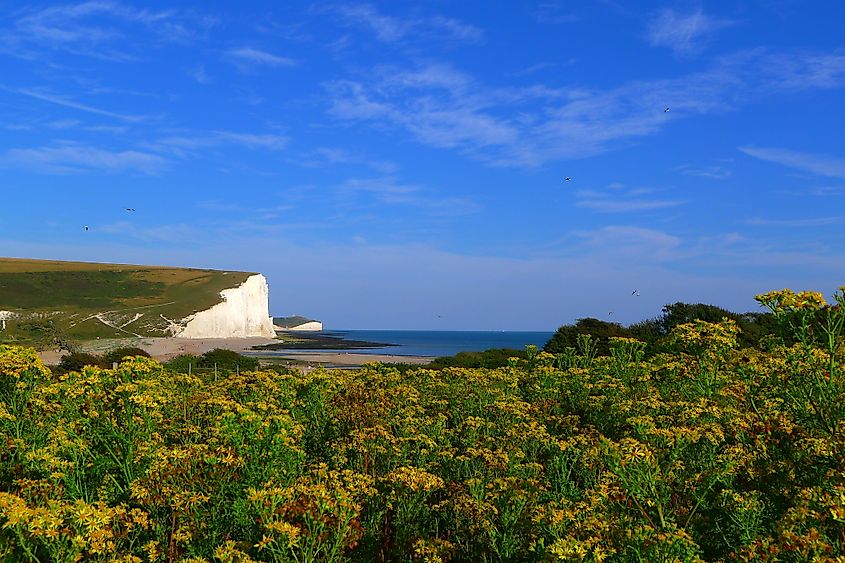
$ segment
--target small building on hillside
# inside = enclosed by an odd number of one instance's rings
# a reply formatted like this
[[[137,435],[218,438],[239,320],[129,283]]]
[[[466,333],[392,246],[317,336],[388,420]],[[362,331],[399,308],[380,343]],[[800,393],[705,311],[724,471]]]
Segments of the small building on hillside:
[[[309,319],[301,316],[292,316],[290,317],[274,317],[273,322],[274,330],[277,332],[300,331],[307,331],[311,332],[323,330],[323,325],[321,321]]]

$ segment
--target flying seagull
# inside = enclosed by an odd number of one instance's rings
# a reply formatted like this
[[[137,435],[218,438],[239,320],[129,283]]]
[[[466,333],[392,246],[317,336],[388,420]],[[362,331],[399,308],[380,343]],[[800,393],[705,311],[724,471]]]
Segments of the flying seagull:
[[[83,226],[83,230],[87,231],[89,230],[89,226],[85,225]]]
[[[631,295],[634,296],[640,296],[639,290],[638,289],[634,289],[636,290],[633,290]]]
[[[572,179],[572,177],[566,177],[565,176],[564,181],[571,181]]]
[[[664,108],[664,113],[667,113],[669,110],[670,109],[668,105],[667,104]]]
[[[128,207],[124,209],[128,212],[132,212],[137,211],[133,208],[128,208]]]

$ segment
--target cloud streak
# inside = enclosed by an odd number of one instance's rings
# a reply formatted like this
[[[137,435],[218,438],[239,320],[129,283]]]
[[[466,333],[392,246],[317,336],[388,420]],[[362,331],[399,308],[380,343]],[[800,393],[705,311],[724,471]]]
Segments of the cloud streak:
[[[280,56],[261,50],[250,47],[241,47],[227,51],[227,54],[234,59],[241,65],[246,64],[256,66],[265,66],[275,68],[296,66],[296,61],[291,58]]]
[[[289,138],[283,135],[273,134],[261,134],[224,131],[219,130],[206,132],[192,132],[162,137],[148,146],[157,151],[170,153],[180,157],[186,157],[198,154],[202,150],[228,145],[237,146],[251,150],[260,150],[281,151],[288,146]]]
[[[88,172],[116,173],[133,172],[151,175],[155,174],[165,166],[168,161],[159,155],[132,150],[116,151],[87,146],[73,143],[64,145],[24,149],[11,149],[0,155],[0,162],[10,166],[26,168],[38,172],[61,174]]]
[[[845,216],[831,216],[827,217],[823,217],[800,219],[780,219],[782,220],[773,219],[753,218],[746,221],[748,225],[763,226],[790,227],[814,227],[830,225],[837,225],[845,223]]]
[[[5,30],[5,43],[3,50],[24,58],[37,58],[53,51],[58,51],[100,59],[124,62],[142,58],[136,53],[151,46],[150,35],[157,42],[186,41],[195,35],[194,27],[205,28],[214,23],[212,18],[194,16],[174,9],[156,11],[136,8],[115,1],[105,0],[90,0],[83,2],[51,6],[34,10],[30,9],[19,12],[12,25]],[[139,35],[139,27],[146,36],[143,42],[131,40]]]
[[[703,42],[711,35],[720,29],[733,25],[732,21],[716,19],[705,14],[700,10],[687,14],[682,14],[670,9],[665,9],[654,16],[648,27],[648,40],[651,45],[657,47],[666,47],[681,55],[689,54],[701,48]]]
[[[604,213],[623,213],[661,209],[683,205],[685,202],[680,200],[652,199],[637,197],[644,192],[640,190],[602,192],[591,190],[582,190],[575,193],[576,200],[575,206],[590,209]],[[652,191],[646,189],[646,193]]]
[[[419,186],[401,183],[394,176],[371,178],[351,178],[342,183],[337,189],[338,194],[345,195],[367,193],[383,204],[412,206],[419,208],[432,215],[449,216],[465,215],[477,212],[479,208],[478,204],[469,198],[449,197],[438,197],[433,195],[425,194],[423,188]]]
[[[822,176],[838,178],[845,178],[845,158],[794,151],[788,149],[756,147],[739,147],[740,151],[755,158],[808,172]]]
[[[483,36],[482,30],[472,25],[462,22],[456,19],[441,16],[408,18],[403,18],[386,15],[382,13],[371,3],[334,5],[331,11],[340,16],[342,20],[348,24],[369,29],[379,41],[386,43],[398,43],[422,39],[452,40],[472,43],[480,41]]]
[[[124,114],[102,109],[75,101],[62,96],[44,92],[36,89],[19,88],[15,89],[11,88],[2,88],[7,91],[18,94],[49,103],[73,109],[84,112],[112,118],[131,123],[136,123],[149,120],[152,116]]]

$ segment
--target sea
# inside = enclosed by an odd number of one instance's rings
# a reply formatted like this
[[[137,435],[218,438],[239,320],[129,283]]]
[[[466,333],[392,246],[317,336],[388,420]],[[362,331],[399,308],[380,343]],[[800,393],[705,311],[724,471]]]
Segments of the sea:
[[[535,345],[542,349],[555,332],[497,331],[433,331],[411,330],[333,330],[324,332],[324,334],[337,336],[350,340],[384,343],[395,345],[381,348],[345,349],[343,351],[367,354],[383,354],[417,356],[452,356],[463,351],[481,351],[497,348],[504,348],[522,350],[528,345]]]

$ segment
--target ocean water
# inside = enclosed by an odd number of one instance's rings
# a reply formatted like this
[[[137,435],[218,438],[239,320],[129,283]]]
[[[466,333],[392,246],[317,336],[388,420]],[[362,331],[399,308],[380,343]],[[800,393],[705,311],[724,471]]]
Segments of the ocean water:
[[[535,345],[542,349],[546,342],[553,336],[554,332],[488,331],[428,331],[406,330],[335,330],[324,333],[342,337],[351,340],[384,343],[396,345],[386,347],[349,350],[358,353],[407,355],[412,356],[451,356],[463,351],[482,351],[494,348],[524,349],[525,345]]]

